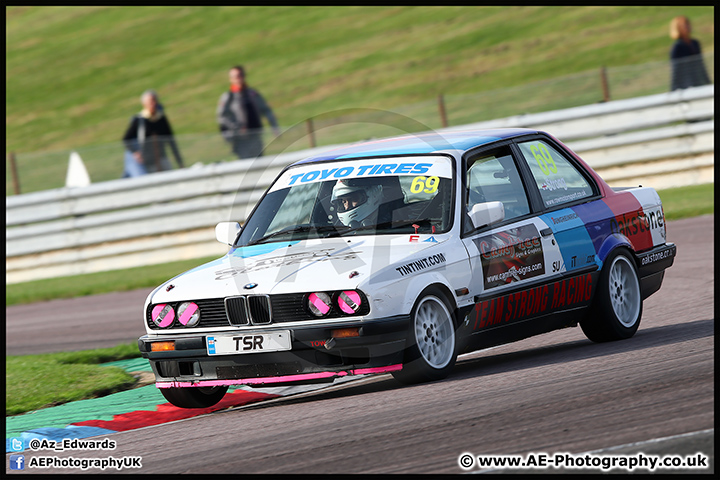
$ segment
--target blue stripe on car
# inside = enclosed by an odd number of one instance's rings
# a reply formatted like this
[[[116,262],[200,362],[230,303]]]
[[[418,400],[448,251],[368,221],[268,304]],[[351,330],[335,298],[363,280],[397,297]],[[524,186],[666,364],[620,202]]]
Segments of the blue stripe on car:
[[[575,206],[571,208],[581,219],[592,242],[599,261],[604,262],[607,252],[601,252],[601,247],[604,242],[612,233],[610,220],[614,218],[614,214],[607,204],[602,200],[598,200],[592,202]]]
[[[545,214],[540,216],[540,219],[550,226],[557,242],[567,271],[583,267],[595,261],[595,251],[592,241],[583,221],[577,213],[572,208],[567,208]]]

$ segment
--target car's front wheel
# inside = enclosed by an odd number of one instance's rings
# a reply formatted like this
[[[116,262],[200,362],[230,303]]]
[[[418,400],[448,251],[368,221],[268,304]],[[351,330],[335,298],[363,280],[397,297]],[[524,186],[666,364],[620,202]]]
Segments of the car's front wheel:
[[[223,397],[228,390],[228,386],[217,386],[213,387],[181,387],[161,388],[160,390],[163,395],[169,402],[178,407],[185,408],[205,408],[210,407],[218,403]]]
[[[410,327],[406,347],[405,357],[402,370],[392,373],[396,379],[407,384],[444,379],[453,368],[457,357],[457,345],[453,315],[446,299],[442,292],[434,287],[425,291],[419,298],[412,310]]]
[[[589,339],[595,342],[605,342],[629,338],[633,336],[639,327],[642,311],[642,298],[636,265],[628,251],[620,248],[608,257],[600,277],[599,289],[591,311],[580,323],[582,330]]]

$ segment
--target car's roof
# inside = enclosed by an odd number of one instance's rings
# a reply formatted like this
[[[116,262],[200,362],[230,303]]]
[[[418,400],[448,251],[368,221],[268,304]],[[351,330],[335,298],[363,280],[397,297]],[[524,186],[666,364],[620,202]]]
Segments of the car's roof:
[[[294,165],[338,159],[346,159],[371,156],[377,156],[411,154],[424,154],[450,150],[460,150],[465,151],[478,146],[505,139],[537,132],[536,130],[517,128],[502,128],[504,129],[462,130],[439,133],[435,132],[418,134],[412,134],[358,143],[341,147],[331,151],[296,162]]]

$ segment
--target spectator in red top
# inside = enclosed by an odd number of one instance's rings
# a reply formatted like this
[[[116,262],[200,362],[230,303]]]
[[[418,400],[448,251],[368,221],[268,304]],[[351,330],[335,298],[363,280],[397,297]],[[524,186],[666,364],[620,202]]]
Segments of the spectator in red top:
[[[245,69],[241,66],[235,66],[229,70],[230,90],[222,94],[218,102],[216,113],[217,121],[224,139],[232,145],[232,151],[240,158],[253,158],[261,155],[263,149],[261,116],[265,117],[272,127],[275,134],[279,135],[279,128],[273,112],[267,103],[258,91],[248,86],[245,79]]]

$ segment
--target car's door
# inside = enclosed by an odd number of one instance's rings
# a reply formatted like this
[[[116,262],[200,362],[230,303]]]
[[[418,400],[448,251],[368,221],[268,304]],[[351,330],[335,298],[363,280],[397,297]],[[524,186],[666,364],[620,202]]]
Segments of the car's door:
[[[528,187],[535,192],[541,203],[539,219],[547,226],[540,232],[556,241],[562,258],[552,260],[548,267],[552,273],[561,273],[565,276],[597,267],[596,250],[586,225],[579,213],[592,201],[600,198],[597,187],[590,177],[563,152],[560,146],[541,136],[516,142],[524,171],[529,173]]]
[[[523,177],[518,159],[510,144],[466,155],[463,167],[464,181],[464,205],[463,242],[470,258],[472,271],[471,292],[476,300],[475,310],[468,318],[468,327],[473,331],[511,324],[544,312],[549,307],[548,290],[542,286],[553,276],[552,264],[561,260],[560,250],[546,224],[536,216],[537,199],[532,200],[528,194],[529,189]],[[467,214],[475,204],[500,200],[505,207],[505,218],[496,224],[487,226],[474,225]],[[512,292],[512,296],[505,295]]]

